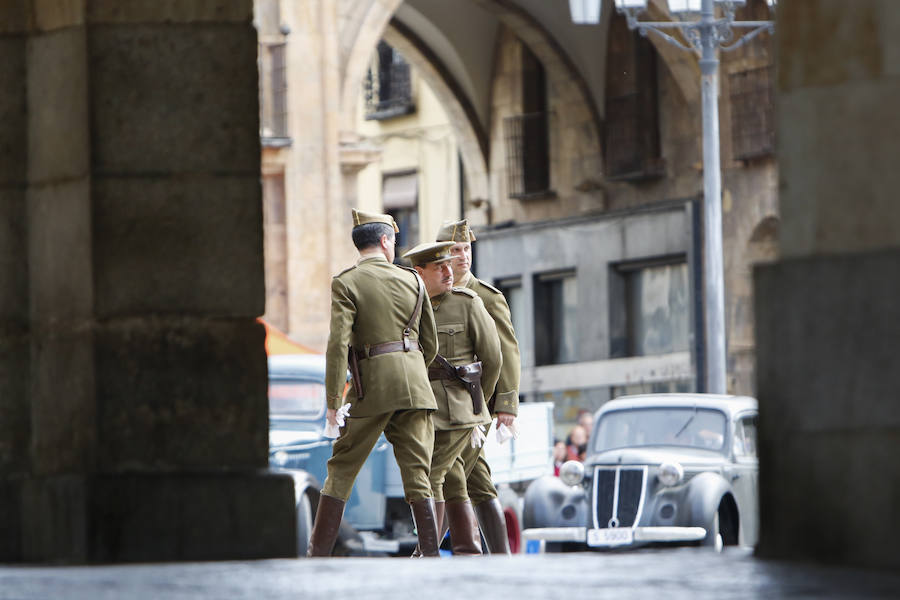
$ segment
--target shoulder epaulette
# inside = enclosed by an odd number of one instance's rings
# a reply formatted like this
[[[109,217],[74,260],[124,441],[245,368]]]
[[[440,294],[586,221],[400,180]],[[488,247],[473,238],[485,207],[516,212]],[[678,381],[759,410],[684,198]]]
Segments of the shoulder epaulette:
[[[476,279],[477,282],[489,290],[495,293],[503,295],[502,294],[502,292],[498,289],[490,284],[482,280],[478,279]]]
[[[342,271],[333,277],[336,278],[341,276],[344,274],[357,268],[357,265],[353,265]]]
[[[476,298],[478,297],[476,293],[470,289],[461,287],[452,287],[451,290],[454,294],[455,293],[471,297],[472,298]]]

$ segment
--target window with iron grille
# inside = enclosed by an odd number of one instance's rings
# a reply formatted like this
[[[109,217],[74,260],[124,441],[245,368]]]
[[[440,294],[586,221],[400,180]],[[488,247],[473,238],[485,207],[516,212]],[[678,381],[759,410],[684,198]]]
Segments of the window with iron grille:
[[[774,127],[774,116],[772,92],[772,65],[735,72],[729,75],[730,100],[733,156],[737,160],[746,160],[771,155],[774,151],[775,136]]]
[[[611,23],[607,61],[606,96],[606,111],[604,145],[607,177],[615,179],[639,179],[663,175],[664,165],[661,156],[658,109],[657,70],[656,54],[650,41],[629,29],[623,16],[616,15]]]
[[[377,47],[373,63],[368,72],[365,83],[366,119],[373,120],[381,120],[408,114],[414,112],[415,106],[412,97],[410,66],[399,52],[384,42],[380,42]]]
[[[285,139],[289,138],[287,112],[286,46],[283,42],[282,43],[261,44],[259,48],[260,72],[261,76],[260,95],[260,134],[263,141]]]
[[[539,59],[523,43],[522,48],[522,102],[523,114],[504,118],[504,134],[506,142],[506,149],[509,196],[513,198],[524,198],[534,195],[545,196],[549,191],[550,176],[549,167],[549,147],[547,101],[545,72]]]

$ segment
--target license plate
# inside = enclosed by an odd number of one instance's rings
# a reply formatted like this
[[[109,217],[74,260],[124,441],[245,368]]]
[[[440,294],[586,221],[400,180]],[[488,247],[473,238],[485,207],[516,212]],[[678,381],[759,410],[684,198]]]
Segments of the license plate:
[[[587,545],[594,547],[602,546],[607,547],[633,544],[633,531],[629,528],[606,528],[602,529],[589,529],[587,533]]]

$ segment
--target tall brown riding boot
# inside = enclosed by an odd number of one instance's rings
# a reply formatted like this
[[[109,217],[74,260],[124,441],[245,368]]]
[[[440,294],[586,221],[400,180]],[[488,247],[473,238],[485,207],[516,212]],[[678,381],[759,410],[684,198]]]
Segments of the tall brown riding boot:
[[[435,517],[438,534],[438,548],[447,530],[444,518],[444,501],[434,501],[435,511]],[[411,556],[413,558],[418,558],[423,556],[418,544]],[[442,529],[442,521],[444,525]]]
[[[481,542],[475,514],[470,501],[460,502],[447,502],[445,508],[446,515],[449,525],[453,555],[478,555],[482,554]]]
[[[492,500],[483,502],[474,507],[482,533],[484,537],[488,553],[493,554],[511,554],[505,517],[499,499],[493,498]]]
[[[338,534],[345,505],[345,501],[321,493],[309,542],[307,554],[308,557],[320,557],[331,556]]]
[[[411,502],[411,506],[414,522],[418,537],[418,546],[421,553],[424,556],[434,557],[439,556],[437,530],[437,524],[435,518],[435,502],[431,497]]]

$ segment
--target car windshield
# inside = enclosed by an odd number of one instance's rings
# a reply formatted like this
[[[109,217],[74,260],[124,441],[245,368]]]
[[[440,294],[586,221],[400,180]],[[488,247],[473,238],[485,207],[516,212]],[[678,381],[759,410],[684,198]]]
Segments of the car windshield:
[[[319,382],[291,380],[270,380],[269,387],[269,411],[272,416],[301,420],[318,421],[324,413],[325,403],[325,386]]]
[[[619,410],[606,413],[601,417],[593,444],[594,450],[600,452],[617,448],[641,446],[681,446],[707,449],[719,451],[723,449],[726,430],[726,419],[724,413],[717,410],[688,407],[666,408],[650,408]]]

